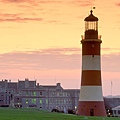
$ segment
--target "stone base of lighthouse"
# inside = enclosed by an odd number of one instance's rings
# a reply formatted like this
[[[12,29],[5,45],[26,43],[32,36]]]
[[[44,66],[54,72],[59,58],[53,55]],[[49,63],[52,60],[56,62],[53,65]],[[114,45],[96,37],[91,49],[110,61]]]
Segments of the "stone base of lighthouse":
[[[102,94],[102,86],[81,86],[80,96],[78,105],[77,114],[83,116],[106,116],[106,112],[105,108],[104,101]]]
[[[104,102],[102,101],[79,101],[78,105],[78,109],[76,114],[80,115],[81,116],[106,116],[106,111],[104,106]]]

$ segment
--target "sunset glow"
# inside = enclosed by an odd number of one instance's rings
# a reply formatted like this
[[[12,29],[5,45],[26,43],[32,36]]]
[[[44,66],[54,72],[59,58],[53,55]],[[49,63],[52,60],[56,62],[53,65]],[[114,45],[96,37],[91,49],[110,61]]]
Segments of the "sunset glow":
[[[84,33],[85,27],[84,18],[89,15],[89,11],[91,10],[91,7],[95,6],[93,14],[99,18],[99,34],[102,35],[102,47],[101,51],[102,53],[101,57],[102,71],[103,93],[105,95],[120,95],[120,91],[119,87],[120,81],[120,22],[120,0],[112,0],[108,1],[102,0],[103,1],[97,0],[0,0],[0,80],[5,79],[10,79],[13,81],[18,81],[18,79],[24,80],[27,76],[30,80],[36,79],[40,84],[55,84],[59,81],[64,88],[80,88],[81,72],[81,63],[82,65],[81,56],[81,45],[80,43],[81,37]],[[112,93],[111,92],[111,80],[113,84]]]

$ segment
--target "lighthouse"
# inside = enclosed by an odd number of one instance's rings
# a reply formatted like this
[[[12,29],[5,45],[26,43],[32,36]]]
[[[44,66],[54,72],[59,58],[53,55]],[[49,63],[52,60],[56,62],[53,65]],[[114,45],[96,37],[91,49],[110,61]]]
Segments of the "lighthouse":
[[[79,101],[78,105],[77,114],[83,116],[106,116],[106,112],[104,102],[102,91],[101,74],[101,48],[100,46],[102,42],[101,37],[102,36],[98,36],[98,18],[93,15],[93,11],[91,9],[90,14],[90,15],[84,19],[85,23],[85,32],[83,37],[82,35],[81,45],[82,43],[82,65],[81,82],[81,87]]]

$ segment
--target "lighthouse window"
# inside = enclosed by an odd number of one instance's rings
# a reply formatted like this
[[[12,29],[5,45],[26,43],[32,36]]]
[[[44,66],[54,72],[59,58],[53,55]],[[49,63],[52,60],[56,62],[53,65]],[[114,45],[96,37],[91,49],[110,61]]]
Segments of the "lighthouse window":
[[[93,22],[89,21],[88,23],[88,20],[85,24],[85,30],[98,30],[98,22],[96,21],[91,21]]]

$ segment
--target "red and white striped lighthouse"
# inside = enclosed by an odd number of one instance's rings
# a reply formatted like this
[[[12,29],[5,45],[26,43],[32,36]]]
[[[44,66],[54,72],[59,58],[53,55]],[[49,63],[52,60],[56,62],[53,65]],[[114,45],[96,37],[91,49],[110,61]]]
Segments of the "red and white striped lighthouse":
[[[106,112],[104,104],[103,96],[102,91],[101,74],[101,60],[100,49],[100,45],[102,42],[101,38],[102,37],[98,36],[98,18],[93,15],[92,10],[90,11],[90,15],[84,19],[85,23],[85,34],[81,41],[82,47],[82,70],[81,83],[81,87],[79,100],[77,113],[78,115],[89,116],[106,116]]]

